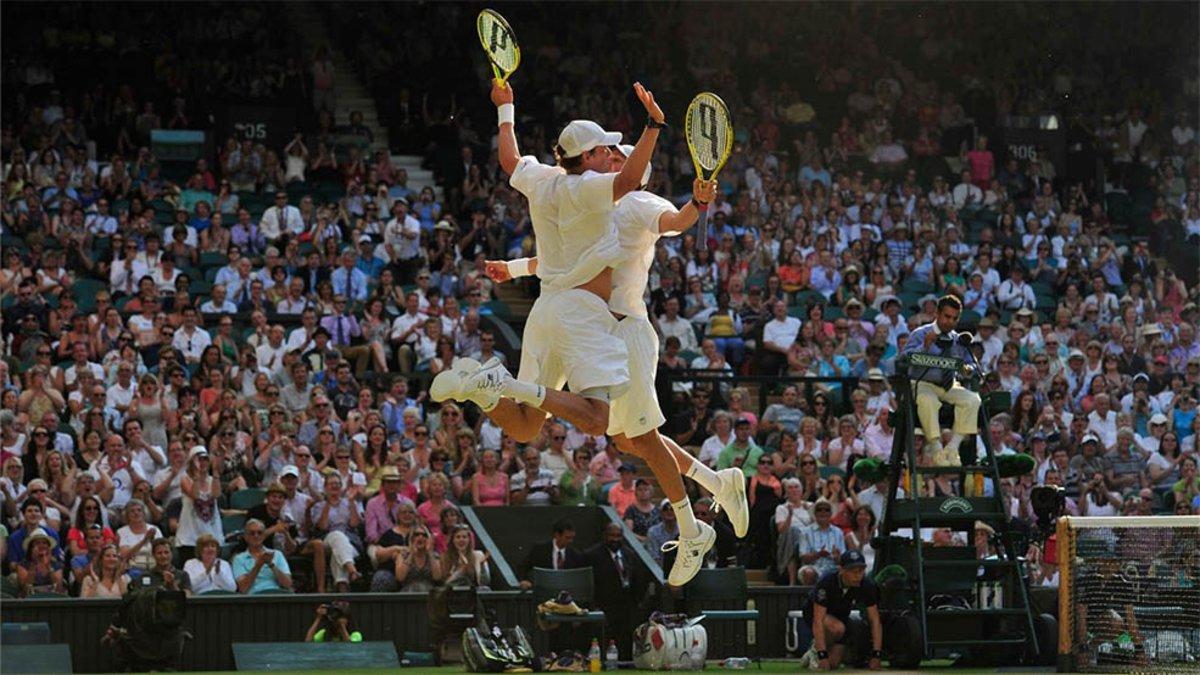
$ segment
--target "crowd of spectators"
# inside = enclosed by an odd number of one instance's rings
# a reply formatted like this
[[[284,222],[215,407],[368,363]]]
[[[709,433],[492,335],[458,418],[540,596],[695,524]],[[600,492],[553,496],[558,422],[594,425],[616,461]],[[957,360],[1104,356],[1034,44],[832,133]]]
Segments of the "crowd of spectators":
[[[0,503],[4,516],[3,563],[14,593],[61,592],[113,597],[133,583],[243,592],[288,589],[425,590],[441,583],[488,584],[491,571],[457,505],[613,504],[653,553],[676,533],[668,511],[610,442],[551,419],[538,439],[521,447],[473,408],[428,401],[428,379],[462,357],[515,359],[486,317],[504,314],[480,262],[535,251],[526,203],[507,185],[496,164],[481,57],[469,56],[479,87],[460,71],[442,87],[422,74],[388,110],[414,116],[404,142],[422,149],[442,188],[413,190],[385,152],[370,157],[332,147],[334,133],[370,134],[359,122],[335,132],[319,79],[326,51],[308,59],[271,23],[286,5],[250,5],[213,12],[192,37],[103,22],[84,30],[90,4],[63,11],[59,27],[21,37],[17,76],[6,81],[3,135],[3,359],[0,363]],[[745,542],[720,526],[711,563],[771,568],[782,582],[809,582],[848,547],[868,551],[888,485],[862,485],[852,473],[855,458],[890,457],[893,361],[911,328],[930,320],[938,294],[959,294],[981,341],[985,389],[1010,391],[1014,407],[986,429],[997,453],[1028,452],[1038,465],[1032,474],[997,485],[1016,520],[1032,526],[1031,487],[1063,485],[1069,512],[1088,515],[1200,512],[1196,401],[1200,379],[1195,253],[1200,244],[1200,165],[1195,132],[1196,72],[1142,68],[1172,34],[1145,29],[1141,47],[1117,59],[1124,10],[1086,19],[1099,39],[1065,46],[1055,64],[1034,62],[1035,40],[1000,61],[974,47],[972,21],[1014,32],[1043,20],[1065,29],[1079,14],[1068,5],[986,19],[996,6],[946,7],[915,16],[878,6],[815,6],[806,49],[789,55],[788,22],[762,21],[762,8],[718,11],[721,22],[652,4],[627,8],[585,7],[605,21],[567,41],[545,16],[512,10],[527,57],[515,79],[522,149],[545,156],[563,119],[586,116],[630,134],[640,125],[622,101],[632,73],[643,73],[676,117],[700,86],[721,92],[733,109],[738,138],[710,216],[712,239],[670,238],[657,250],[647,300],[664,343],[660,369],[826,378],[774,390],[664,378],[660,390],[671,436],[717,468],[741,466],[748,482],[753,524]],[[205,98],[277,96],[311,108],[311,122],[283,148],[229,138],[183,170],[157,159],[147,144],[150,128],[212,128]],[[1052,112],[1093,149],[1099,172],[1010,157],[986,138],[999,119]],[[403,44],[417,64],[442,55],[437,32],[391,43],[414,24],[372,19],[354,60],[370,80],[404,72],[400,56],[370,44]],[[651,189],[683,201],[693,168],[677,131],[657,150]],[[137,87],[80,78],[83,59],[114,63],[156,55]],[[675,55],[655,48],[602,27],[631,25],[626,10],[688,38]],[[928,480],[931,495],[962,492],[953,475]],[[459,6],[434,4],[418,11],[469,22]],[[190,59],[209,33],[227,48]],[[723,29],[751,36],[742,42],[710,38]],[[341,44],[349,19],[338,17],[329,28]],[[950,543],[953,533],[932,531],[933,543]],[[381,20],[408,6],[381,6]]]

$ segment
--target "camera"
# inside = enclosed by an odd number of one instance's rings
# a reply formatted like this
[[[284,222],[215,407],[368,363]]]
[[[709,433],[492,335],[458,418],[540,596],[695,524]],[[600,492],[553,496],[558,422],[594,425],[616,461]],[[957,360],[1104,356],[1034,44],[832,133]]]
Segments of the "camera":
[[[321,605],[326,611],[326,615],[329,620],[336,621],[344,615],[349,613],[349,603],[342,601],[334,601]]]
[[[1064,512],[1066,501],[1066,494],[1063,488],[1056,486],[1039,486],[1031,489],[1030,494],[1030,502],[1036,517],[1039,533],[1043,540],[1053,532],[1057,518]]]

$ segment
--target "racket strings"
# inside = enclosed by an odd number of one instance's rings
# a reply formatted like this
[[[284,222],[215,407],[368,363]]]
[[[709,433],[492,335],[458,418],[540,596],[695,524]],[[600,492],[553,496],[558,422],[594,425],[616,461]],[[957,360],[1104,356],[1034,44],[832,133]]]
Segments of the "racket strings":
[[[722,147],[716,143],[704,139],[695,143],[695,147],[698,162],[705,171],[714,171],[718,166],[720,158]]]
[[[507,72],[515,71],[519,63],[519,52],[515,37],[505,23],[485,12],[480,15],[477,25],[480,41],[490,60],[499,68]]]
[[[715,173],[725,161],[731,146],[732,130],[726,107],[719,97],[708,93],[702,93],[695,98],[689,107],[687,135],[697,165],[705,172]]]

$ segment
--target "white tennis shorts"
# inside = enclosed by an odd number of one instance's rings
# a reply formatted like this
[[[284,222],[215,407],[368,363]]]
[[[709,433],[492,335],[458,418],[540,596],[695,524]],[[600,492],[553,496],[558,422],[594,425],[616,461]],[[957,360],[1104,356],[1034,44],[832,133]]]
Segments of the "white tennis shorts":
[[[649,320],[643,317],[627,316],[616,325],[615,334],[622,339],[628,351],[630,383],[623,393],[613,401],[610,409],[608,435],[624,434],[629,438],[635,438],[660,427],[666,421],[658,401],[655,384],[659,347],[659,338]]]
[[[531,309],[523,334],[518,380],[561,390],[565,384],[574,392],[606,388],[615,399],[629,382],[628,356],[625,344],[614,332],[617,322],[602,298],[588,291],[572,289],[541,294]]]

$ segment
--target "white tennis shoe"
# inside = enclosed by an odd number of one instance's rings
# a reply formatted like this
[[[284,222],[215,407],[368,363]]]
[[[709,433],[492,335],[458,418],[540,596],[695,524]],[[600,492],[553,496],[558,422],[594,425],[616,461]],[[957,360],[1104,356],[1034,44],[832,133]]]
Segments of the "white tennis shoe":
[[[473,401],[485,411],[493,409],[501,397],[505,383],[512,377],[498,358],[494,357],[482,365],[473,359],[465,358],[457,360],[451,368],[438,374],[434,379],[430,388],[430,396],[434,401],[440,402],[451,399],[458,401]]]
[[[696,524],[700,531],[696,537],[690,538],[681,537],[676,541],[668,541],[662,545],[661,549],[664,553],[677,548],[677,555],[668,577],[668,584],[679,588],[687,583],[696,575],[703,565],[705,556],[715,543],[716,532],[709,524],[697,520]]]
[[[479,370],[481,364],[476,360],[468,358],[463,358],[456,360],[452,367],[439,373],[432,382],[430,388],[430,398],[439,403],[448,400],[464,401],[466,398],[462,390],[463,382],[473,374]]]
[[[717,475],[721,483],[721,487],[714,496],[715,511],[722,510],[726,512],[736,536],[740,539],[748,534],[749,510],[745,488],[745,475],[741,469],[735,467],[718,471]]]

